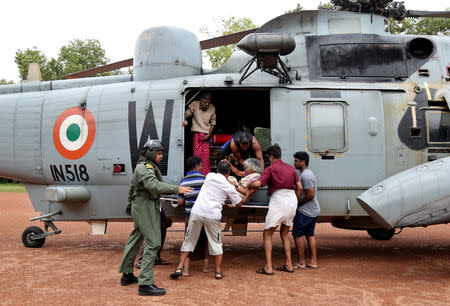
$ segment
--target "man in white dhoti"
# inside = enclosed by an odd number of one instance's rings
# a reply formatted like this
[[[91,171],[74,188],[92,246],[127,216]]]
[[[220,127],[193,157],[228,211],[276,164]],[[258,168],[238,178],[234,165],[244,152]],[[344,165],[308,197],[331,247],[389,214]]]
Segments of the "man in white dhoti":
[[[294,272],[291,257],[291,248],[288,235],[289,229],[292,224],[297,208],[297,204],[302,192],[302,186],[298,176],[294,168],[281,160],[281,148],[277,145],[273,145],[268,148],[267,152],[271,166],[265,169],[261,176],[258,180],[248,184],[246,188],[258,188],[262,186],[268,185],[271,197],[267,214],[263,237],[266,261],[266,266],[255,271],[260,274],[273,275],[272,260],[272,237],[278,225],[281,225],[280,230],[280,234],[284,249],[286,258],[285,264],[277,267],[277,270],[291,273]]]

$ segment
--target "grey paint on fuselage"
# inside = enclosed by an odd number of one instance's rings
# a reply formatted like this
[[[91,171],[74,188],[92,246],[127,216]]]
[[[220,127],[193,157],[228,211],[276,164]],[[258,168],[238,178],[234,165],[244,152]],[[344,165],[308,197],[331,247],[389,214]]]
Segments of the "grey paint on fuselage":
[[[270,94],[269,108],[263,111],[270,113],[271,141],[281,146],[284,161],[292,164],[293,152],[306,149],[311,155],[310,167],[318,177],[318,196],[321,207],[320,221],[349,220],[360,217],[365,219],[364,226],[375,225],[355,199],[361,194],[394,174],[400,180],[407,175],[403,172],[430,159],[449,156],[449,152],[432,146],[423,138],[419,148],[410,144],[415,141],[407,133],[412,123],[409,102],[417,101],[422,113],[434,109],[428,104],[427,87],[431,94],[449,88],[445,66],[450,60],[448,38],[428,36],[436,48],[433,56],[420,64],[429,72],[427,77],[408,70],[408,77],[400,80],[389,78],[388,82],[363,82],[359,79],[348,83],[345,79],[313,81],[315,73],[320,70],[320,62],[311,63],[318,66],[311,70],[308,63],[307,36],[357,33],[389,37],[384,31],[384,17],[345,12],[307,11],[278,17],[262,26],[258,32],[290,32],[297,44],[294,52],[281,58],[292,68],[293,85],[280,84],[278,78],[258,70],[239,85],[240,70],[250,57],[237,51],[223,67],[205,74],[138,82],[125,77],[123,82],[116,83],[117,79],[100,79],[101,85],[92,80],[61,81],[55,83],[59,88],[52,88],[51,83],[31,84],[19,87],[0,87],[0,103],[2,110],[0,114],[0,175],[25,181],[27,190],[36,211],[43,213],[62,211],[61,215],[54,216],[54,220],[119,220],[130,219],[124,213],[130,180],[139,149],[148,136],[161,138],[166,147],[167,164],[161,164],[166,182],[176,185],[183,175],[185,154],[184,129],[181,124],[189,91],[208,89],[213,92],[267,90]],[[81,157],[73,159],[64,158],[55,147],[55,123],[62,113],[71,108],[87,109],[95,119],[95,138],[91,146]],[[323,105],[334,105],[343,113],[343,147],[329,150],[313,150],[311,143],[312,128],[311,109]],[[87,202],[51,202],[45,190],[49,187],[84,186],[91,196]],[[241,211],[262,222],[267,208],[250,208]],[[168,217],[183,221],[184,215],[182,208],[175,209],[164,203]],[[322,142],[337,143],[331,134],[319,133]],[[267,196],[263,190],[256,195],[258,203],[267,205]],[[425,134],[428,127],[421,112],[417,120]],[[123,164],[125,169],[124,173],[114,174],[114,164]],[[447,111],[448,101],[441,101],[440,111]],[[42,91],[21,92],[22,88]],[[177,71],[178,60],[171,71]],[[387,37],[379,40],[390,42]],[[430,153],[430,149],[442,151]],[[329,119],[326,114],[322,121]]]

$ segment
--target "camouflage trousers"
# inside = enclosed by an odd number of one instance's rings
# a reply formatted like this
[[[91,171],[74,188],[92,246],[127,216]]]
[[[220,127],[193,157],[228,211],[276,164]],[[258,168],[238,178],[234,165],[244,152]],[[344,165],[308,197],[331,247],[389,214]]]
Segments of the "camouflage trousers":
[[[119,270],[122,273],[132,273],[134,269],[134,264],[136,257],[143,242],[145,239],[145,244],[140,274],[139,275],[139,285],[149,285],[154,284],[154,263],[161,244],[160,217],[160,206],[157,200],[152,200],[145,197],[138,197],[140,196],[134,198],[131,208],[131,212],[134,222],[134,229],[130,234],[124,250],[123,258]]]

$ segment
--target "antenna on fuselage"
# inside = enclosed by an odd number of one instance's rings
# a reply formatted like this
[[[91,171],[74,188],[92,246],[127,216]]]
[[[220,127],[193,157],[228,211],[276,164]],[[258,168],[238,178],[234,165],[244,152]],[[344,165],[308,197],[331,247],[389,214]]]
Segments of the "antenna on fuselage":
[[[31,63],[29,63],[27,77],[26,82],[28,82],[41,81],[42,79],[40,68],[40,64],[35,62]]]

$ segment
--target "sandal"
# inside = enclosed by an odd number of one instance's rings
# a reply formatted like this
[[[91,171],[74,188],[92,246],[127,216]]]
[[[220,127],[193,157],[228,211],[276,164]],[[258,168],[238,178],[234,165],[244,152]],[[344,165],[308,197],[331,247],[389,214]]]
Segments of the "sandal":
[[[308,268],[306,266],[302,266],[298,264],[295,264],[293,265],[294,269],[305,270]]]
[[[286,265],[284,264],[280,266],[279,266],[276,268],[278,271],[282,271],[290,273],[293,273],[294,271],[294,269],[290,270],[288,270]]]
[[[176,268],[174,272],[170,274],[170,278],[175,280],[179,278],[178,277],[182,276],[182,269],[180,268]]]
[[[256,269],[256,273],[266,275],[274,275],[274,273],[268,273],[265,269],[265,267],[263,267],[261,268],[257,270]]]
[[[215,271],[215,279],[220,280],[224,278],[224,276],[223,272],[219,272]]]

